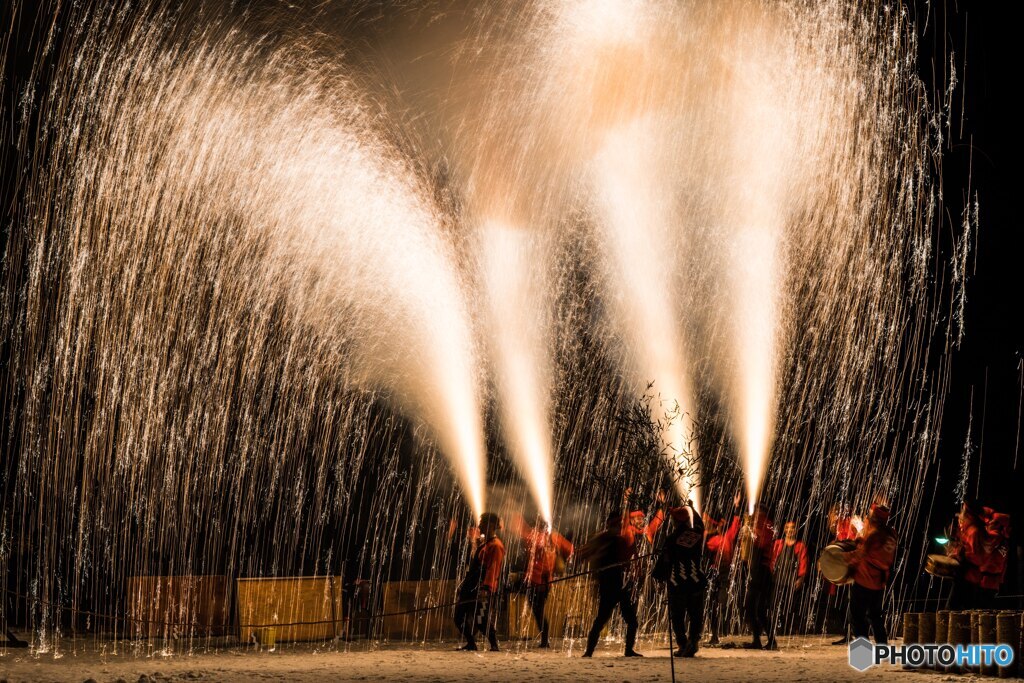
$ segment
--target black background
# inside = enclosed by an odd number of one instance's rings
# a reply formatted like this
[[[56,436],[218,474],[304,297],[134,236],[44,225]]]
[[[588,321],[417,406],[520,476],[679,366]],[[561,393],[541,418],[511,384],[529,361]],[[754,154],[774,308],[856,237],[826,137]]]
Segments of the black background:
[[[920,74],[934,94],[948,82],[951,61],[955,66],[959,83],[951,109],[953,134],[943,149],[944,232],[959,233],[964,204],[977,198],[980,209],[980,224],[967,284],[966,331],[961,347],[953,353],[951,386],[942,427],[940,476],[936,526],[953,511],[953,492],[960,473],[970,423],[972,447],[967,493],[1013,514],[1018,529],[1024,520],[1024,464],[1020,450],[1023,329],[1020,323],[1024,286],[1020,261],[1024,248],[1021,234],[1020,111],[1014,103],[1019,95],[1022,35],[1002,2],[939,3],[917,8],[919,25],[928,16],[921,39]]]

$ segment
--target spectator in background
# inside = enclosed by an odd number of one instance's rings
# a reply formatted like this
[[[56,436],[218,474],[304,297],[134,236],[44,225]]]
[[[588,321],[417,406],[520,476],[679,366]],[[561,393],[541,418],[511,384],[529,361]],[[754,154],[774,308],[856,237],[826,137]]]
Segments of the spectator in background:
[[[781,614],[784,632],[790,632],[798,616],[801,590],[805,582],[808,569],[807,549],[805,544],[797,538],[797,524],[793,521],[787,521],[784,526],[784,538],[775,540],[771,558],[771,568],[775,593],[774,603]]]

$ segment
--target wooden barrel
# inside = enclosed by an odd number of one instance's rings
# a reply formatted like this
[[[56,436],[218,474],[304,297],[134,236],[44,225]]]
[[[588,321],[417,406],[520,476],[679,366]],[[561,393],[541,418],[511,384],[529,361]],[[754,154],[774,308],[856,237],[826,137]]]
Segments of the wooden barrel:
[[[932,643],[936,642],[936,614],[931,612],[924,612],[919,615],[918,624],[918,634],[919,642],[924,643]]]
[[[1015,661],[1009,666],[999,668],[999,678],[1011,678],[1016,676],[1020,670],[1020,665],[1017,660],[1020,655],[1019,645],[1021,636],[1021,626],[1022,616],[1021,612],[1003,611],[997,614],[997,643],[1008,644],[1015,648]]]
[[[948,643],[950,615],[952,613],[948,610],[941,610],[936,613],[936,623],[934,643],[939,644]],[[947,668],[935,663],[932,668],[939,670],[945,670]]]
[[[907,612],[903,616],[903,645],[919,643],[919,629],[920,613]]]
[[[1016,657],[1015,657],[1019,673],[1024,677],[1024,662],[1020,661],[1021,657],[1024,657],[1024,613],[1021,613],[1020,630],[1020,638],[1016,647]]]
[[[997,616],[995,612],[986,611],[979,614],[979,642],[983,643],[994,644],[998,642],[997,637]],[[994,676],[998,675],[998,667],[994,663],[990,664],[983,664],[981,669],[983,675],[990,676]]]
[[[970,644],[972,639],[971,624],[971,614],[968,612],[952,612],[950,618],[950,624],[948,642],[952,644],[961,644],[965,645]]]

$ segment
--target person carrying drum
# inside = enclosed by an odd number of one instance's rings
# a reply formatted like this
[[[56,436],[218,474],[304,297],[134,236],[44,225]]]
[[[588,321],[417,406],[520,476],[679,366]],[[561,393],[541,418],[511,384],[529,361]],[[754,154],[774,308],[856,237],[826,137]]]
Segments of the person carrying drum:
[[[829,582],[827,595],[825,621],[825,628],[832,633],[842,633],[841,637],[830,643],[834,645],[844,645],[849,642],[848,633],[849,590],[847,586]],[[832,533],[832,543],[854,542],[859,534],[852,517],[841,504],[833,504],[828,512],[827,519],[829,528]]]
[[[845,560],[852,570],[853,583],[850,600],[850,617],[853,637],[869,638],[869,623],[877,644],[887,644],[888,638],[885,622],[884,592],[895,558],[898,542],[895,534],[888,524],[890,512],[886,506],[876,504],[871,506],[862,534],[854,550],[843,554]]]
[[[955,523],[955,539],[947,545],[947,554],[959,562],[958,570],[947,606],[951,610],[986,609],[994,606],[996,592],[1001,585],[1005,574],[1007,550],[1006,541],[1009,530],[1009,517],[971,501],[965,501]]]

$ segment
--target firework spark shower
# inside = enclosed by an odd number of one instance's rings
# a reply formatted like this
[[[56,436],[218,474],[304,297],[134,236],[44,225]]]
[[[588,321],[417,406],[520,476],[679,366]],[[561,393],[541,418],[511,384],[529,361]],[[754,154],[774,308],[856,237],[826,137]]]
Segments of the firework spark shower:
[[[935,150],[949,111],[934,106],[915,72],[916,33],[907,13],[873,2],[611,0],[507,3],[409,2],[385,11],[368,1],[337,9],[314,2],[84,2],[40,8],[15,0],[10,11],[33,27],[29,85],[3,97],[16,196],[5,229],[0,334],[8,370],[1,389],[5,447],[15,454],[5,474],[0,539],[0,568],[24,598],[35,651],[59,652],[69,628],[66,610],[108,615],[124,609],[126,581],[148,575],[346,575],[383,589],[385,581],[452,579],[465,523],[487,509],[530,516],[585,537],[628,490],[653,500],[663,488],[721,515],[739,489],[781,517],[818,514],[836,500],[859,507],[879,497],[901,500],[896,525],[912,530],[926,504],[921,482],[935,464],[948,365],[941,362],[960,333],[946,311],[962,294],[968,259],[939,259]],[[648,389],[666,449],[648,477],[625,471],[621,416]],[[969,253],[973,219],[968,214],[957,253]],[[899,568],[897,591],[917,579]]]

